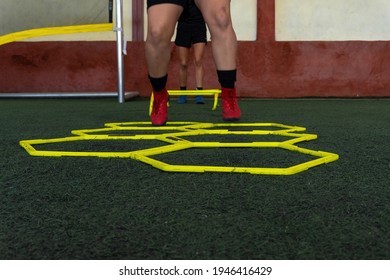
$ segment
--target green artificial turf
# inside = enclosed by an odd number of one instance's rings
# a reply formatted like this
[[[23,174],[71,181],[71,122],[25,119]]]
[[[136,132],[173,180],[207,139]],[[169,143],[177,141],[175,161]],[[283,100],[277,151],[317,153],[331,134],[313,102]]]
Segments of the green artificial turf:
[[[245,99],[240,101],[243,116],[241,122],[256,123],[277,123],[307,127],[307,133],[317,134],[319,139],[297,144],[301,147],[337,153],[341,157],[338,161],[312,168],[299,174],[288,176],[255,175],[231,173],[168,173],[131,159],[114,158],[32,157],[19,144],[19,140],[52,138],[71,136],[71,130],[100,128],[111,122],[148,121],[148,100],[140,99],[120,104],[114,99],[1,99],[0,107],[0,259],[243,259],[390,259],[390,99],[299,99],[277,100]],[[301,160],[298,155],[273,150],[250,152],[239,149],[194,149],[155,157],[181,164],[246,164],[250,166],[266,165],[272,167],[294,164]],[[204,105],[171,103],[169,115],[170,121],[182,121],[222,123],[220,107],[215,111],[211,111],[211,99]],[[53,144],[53,149],[120,149],[128,144],[124,142],[90,144],[80,143]],[[236,137],[220,135],[219,141],[237,141]],[[147,148],[151,143],[138,143],[136,148]],[[242,141],[253,141],[245,135]],[[198,141],[209,141],[207,137]]]

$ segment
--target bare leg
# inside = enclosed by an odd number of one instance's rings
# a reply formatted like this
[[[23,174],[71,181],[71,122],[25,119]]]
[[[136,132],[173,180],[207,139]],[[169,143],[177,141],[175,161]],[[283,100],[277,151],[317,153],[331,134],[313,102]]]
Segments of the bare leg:
[[[176,23],[183,9],[181,6],[170,4],[157,4],[148,8],[148,26],[147,37],[145,45],[145,52],[149,76],[153,89],[153,93],[154,99],[152,111],[150,116],[152,124],[157,126],[164,125],[168,118],[168,108],[167,110],[168,93],[166,89],[167,74],[170,57],[170,41],[173,35]]]
[[[203,63],[203,57],[206,43],[197,43],[193,45],[194,53],[195,75],[196,73],[196,85],[197,89],[203,89],[203,78],[204,74]],[[197,95],[195,98],[196,104],[204,104],[204,100],[202,95]]]
[[[181,47],[179,45],[178,49],[179,55],[180,68],[179,68],[180,88],[181,90],[185,90],[187,85],[187,77],[188,65],[190,50],[189,48]],[[185,95],[180,95],[178,99],[178,103],[181,104],[185,104],[187,101],[187,96]]]
[[[196,87],[198,88],[202,88],[203,86],[203,78],[204,74],[203,63],[203,58],[205,47],[205,43],[197,43],[193,45],[194,53],[194,60],[196,76]]]
[[[183,9],[181,6],[172,4],[159,4],[150,7],[148,10],[148,23],[147,36],[145,46],[145,50],[148,70],[151,77],[161,77],[166,75],[168,71],[168,66],[170,59],[170,41],[173,35],[176,23]]]
[[[180,87],[186,87],[187,83],[187,77],[188,65],[190,49],[188,48],[182,47],[178,47],[179,58],[180,64],[179,72],[180,82]]]
[[[217,70],[218,78],[222,88],[221,94],[222,100],[222,116],[224,121],[234,121],[239,120],[241,116],[241,112],[237,103],[235,83],[236,77],[237,38],[232,23],[230,9],[230,0],[194,0],[201,11],[207,25],[211,34],[213,55]]]
[[[201,11],[212,37],[212,47],[213,55],[217,70],[232,70],[236,68],[237,38],[232,24],[230,12],[230,0],[194,0]]]

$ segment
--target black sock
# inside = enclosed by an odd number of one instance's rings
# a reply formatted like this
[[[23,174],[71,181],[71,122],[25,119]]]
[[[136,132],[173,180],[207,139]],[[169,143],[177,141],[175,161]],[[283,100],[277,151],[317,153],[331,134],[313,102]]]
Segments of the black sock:
[[[232,70],[217,70],[218,79],[221,85],[221,87],[226,88],[234,88],[236,80],[236,69]]]
[[[203,90],[203,87],[196,87],[196,90]]]
[[[187,90],[187,87],[185,86],[180,86],[180,90]]]
[[[149,75],[149,79],[150,81],[154,92],[157,92],[163,90],[166,86],[168,75],[162,76],[164,77],[154,78]]]

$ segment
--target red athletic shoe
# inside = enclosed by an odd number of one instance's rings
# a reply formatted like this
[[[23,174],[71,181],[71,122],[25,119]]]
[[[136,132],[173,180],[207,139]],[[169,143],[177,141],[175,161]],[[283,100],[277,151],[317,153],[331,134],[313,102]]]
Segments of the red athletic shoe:
[[[224,88],[222,88],[221,97],[222,95],[222,116],[224,121],[235,121],[239,120],[241,116],[241,112],[237,102],[236,95],[236,89]]]
[[[168,97],[168,93],[166,89],[161,90],[163,91],[155,92],[153,94],[154,97],[152,111],[150,116],[152,124],[156,126],[161,126],[166,124],[167,120],[168,109],[167,108]]]

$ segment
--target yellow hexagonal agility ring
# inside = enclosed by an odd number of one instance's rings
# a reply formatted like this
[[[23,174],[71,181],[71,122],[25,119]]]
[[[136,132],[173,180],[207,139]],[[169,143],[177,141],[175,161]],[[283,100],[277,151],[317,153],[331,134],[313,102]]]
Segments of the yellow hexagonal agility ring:
[[[339,156],[333,153],[321,151],[316,151],[297,146],[298,143],[317,139],[317,135],[304,133],[306,129],[302,127],[285,125],[276,123],[246,123],[222,124],[187,122],[168,122],[166,126],[160,127],[153,126],[148,122],[127,122],[123,123],[106,123],[103,128],[77,130],[73,130],[71,136],[61,138],[26,140],[20,141],[20,145],[32,156],[49,156],[60,157],[64,156],[83,157],[117,157],[133,159],[150,165],[163,171],[172,172],[215,172],[261,174],[266,175],[290,175],[305,171],[310,168],[338,160]],[[185,153],[191,149],[222,149],[228,149],[236,148],[248,149],[252,152],[261,149],[273,149],[287,151],[292,154],[298,153],[310,156],[312,159],[282,167],[269,167],[208,165],[202,164],[197,165],[168,163],[164,160],[154,158],[157,156],[172,153]],[[39,149],[36,147],[53,144],[60,145],[66,143],[86,143],[94,141],[120,141],[128,141],[126,148],[130,151],[72,151],[60,149],[52,150]],[[271,141],[249,141],[232,142],[226,141],[227,136],[243,137],[243,136],[258,137],[264,136],[278,138]],[[151,147],[131,149],[130,143],[140,142],[138,141],[149,142]],[[194,138],[211,137],[218,140],[194,141]]]

